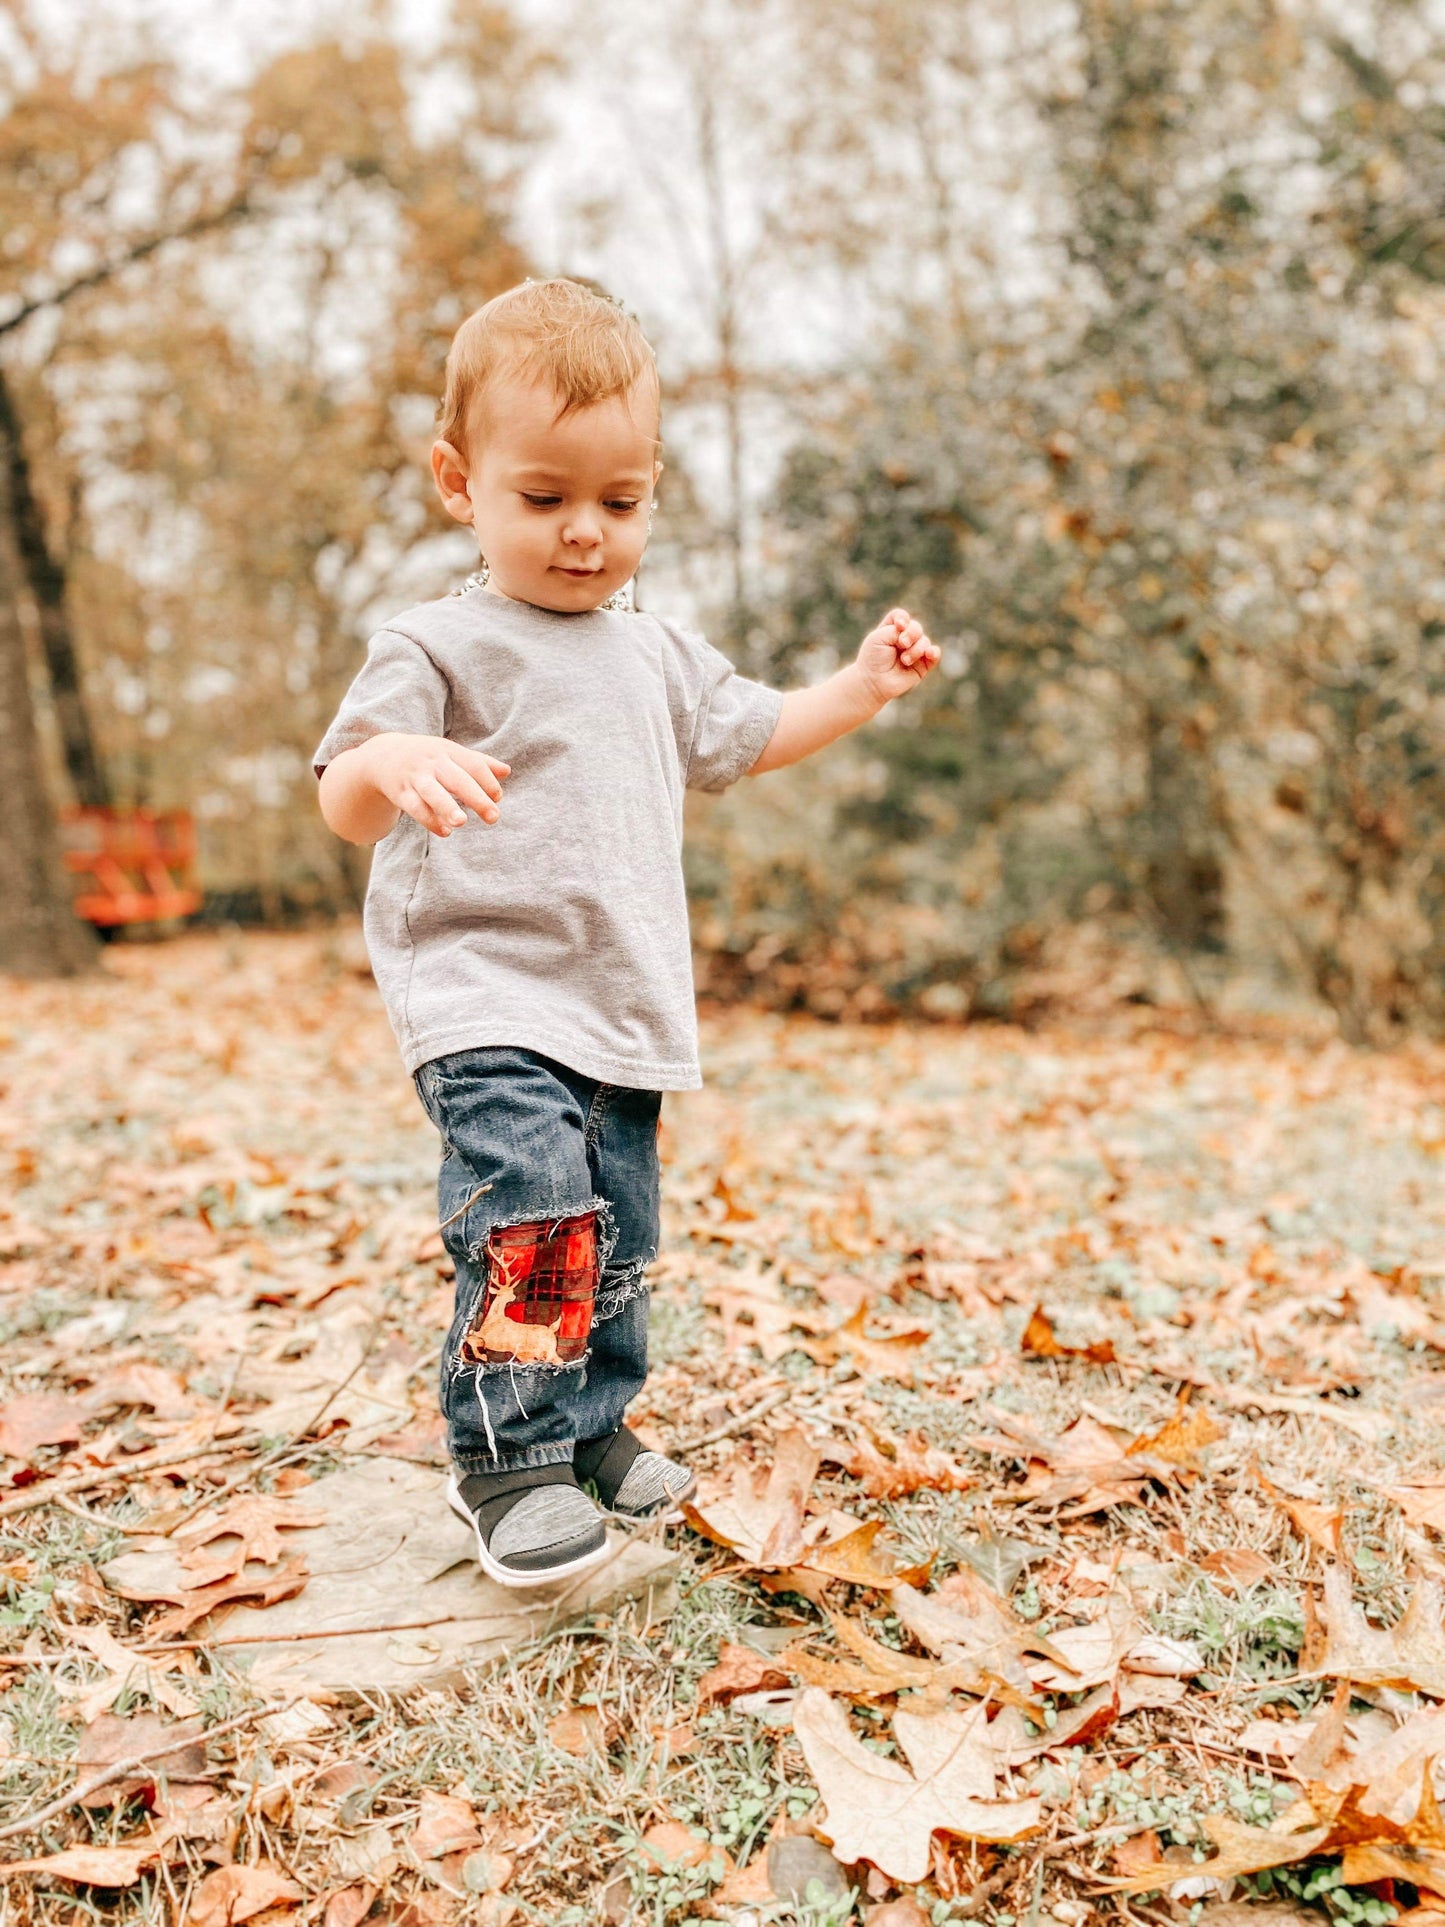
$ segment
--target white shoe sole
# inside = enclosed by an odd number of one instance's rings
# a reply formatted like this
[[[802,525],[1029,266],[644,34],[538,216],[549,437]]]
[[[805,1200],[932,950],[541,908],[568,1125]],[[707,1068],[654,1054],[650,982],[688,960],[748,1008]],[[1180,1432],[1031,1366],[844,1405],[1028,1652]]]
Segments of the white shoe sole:
[[[448,1505],[455,1515],[472,1529],[478,1563],[486,1576],[505,1588],[535,1590],[586,1572],[606,1561],[611,1551],[607,1543],[594,1551],[540,1573],[524,1573],[503,1565],[491,1555],[483,1540],[475,1519],[460,1496],[455,1476],[448,1480],[446,1497]]]

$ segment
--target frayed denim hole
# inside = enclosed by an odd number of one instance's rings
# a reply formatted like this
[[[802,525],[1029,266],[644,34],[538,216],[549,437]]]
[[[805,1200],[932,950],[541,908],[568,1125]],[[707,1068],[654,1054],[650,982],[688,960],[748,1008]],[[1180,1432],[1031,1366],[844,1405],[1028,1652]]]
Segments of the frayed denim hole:
[[[592,1322],[596,1323],[598,1295],[607,1257],[615,1245],[617,1234],[610,1202],[595,1195],[581,1205],[539,1212],[535,1206],[508,1216],[487,1219],[482,1237],[466,1246],[468,1257],[478,1268],[478,1280],[473,1292],[469,1294],[465,1317],[459,1320],[463,1333],[469,1332],[481,1314],[491,1282],[492,1261],[489,1247],[494,1233],[519,1225],[553,1222],[593,1214],[598,1263],[598,1288],[594,1290]],[[514,1370],[524,1373],[550,1374],[583,1368],[591,1354],[591,1347],[579,1358],[551,1364],[517,1366],[514,1360],[479,1362],[462,1358],[460,1346],[445,1360],[444,1371],[452,1383],[461,1377],[487,1378]]]
[[[594,1326],[613,1317],[635,1299],[647,1293],[651,1288],[645,1272],[652,1259],[645,1259],[622,1269],[606,1287],[600,1284],[594,1301],[593,1322]]]
[[[541,1387],[561,1373],[577,1371],[583,1369],[591,1355],[590,1347],[580,1358],[555,1365],[546,1364],[519,1366],[504,1360],[479,1364],[465,1363],[457,1375],[478,1380],[509,1379],[514,1376],[521,1384],[524,1396],[529,1386],[534,1384]]]

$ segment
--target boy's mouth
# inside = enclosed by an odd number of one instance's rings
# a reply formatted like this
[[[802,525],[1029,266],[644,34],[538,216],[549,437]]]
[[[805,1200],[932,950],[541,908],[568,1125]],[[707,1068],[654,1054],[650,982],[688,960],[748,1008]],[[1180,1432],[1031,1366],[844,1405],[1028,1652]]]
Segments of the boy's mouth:
[[[562,572],[566,573],[576,579],[589,579],[602,571],[598,569],[563,567]]]

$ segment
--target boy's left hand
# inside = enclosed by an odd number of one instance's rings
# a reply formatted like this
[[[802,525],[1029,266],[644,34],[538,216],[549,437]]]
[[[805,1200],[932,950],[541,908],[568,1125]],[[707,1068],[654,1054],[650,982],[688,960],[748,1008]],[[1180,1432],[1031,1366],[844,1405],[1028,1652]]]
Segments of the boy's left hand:
[[[894,608],[863,640],[856,663],[881,703],[902,696],[915,687],[940,660],[940,649],[925,633],[921,624],[903,608]]]

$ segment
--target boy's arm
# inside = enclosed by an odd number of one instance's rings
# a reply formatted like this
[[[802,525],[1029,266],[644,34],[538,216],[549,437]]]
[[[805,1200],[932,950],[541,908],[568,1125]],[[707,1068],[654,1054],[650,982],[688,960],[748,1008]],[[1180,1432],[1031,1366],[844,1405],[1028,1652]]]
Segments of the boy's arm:
[[[896,608],[865,638],[856,660],[818,685],[784,694],[779,719],[770,740],[748,773],[754,775],[798,762],[874,717],[888,702],[914,688],[939,660],[940,651],[905,609]]]
[[[336,756],[322,771],[319,789],[320,809],[329,827],[346,841],[370,845],[388,834],[404,811],[434,834],[445,837],[466,821],[466,808],[488,822],[496,822],[502,792],[499,778],[511,773],[507,764],[441,737],[385,731]]]

